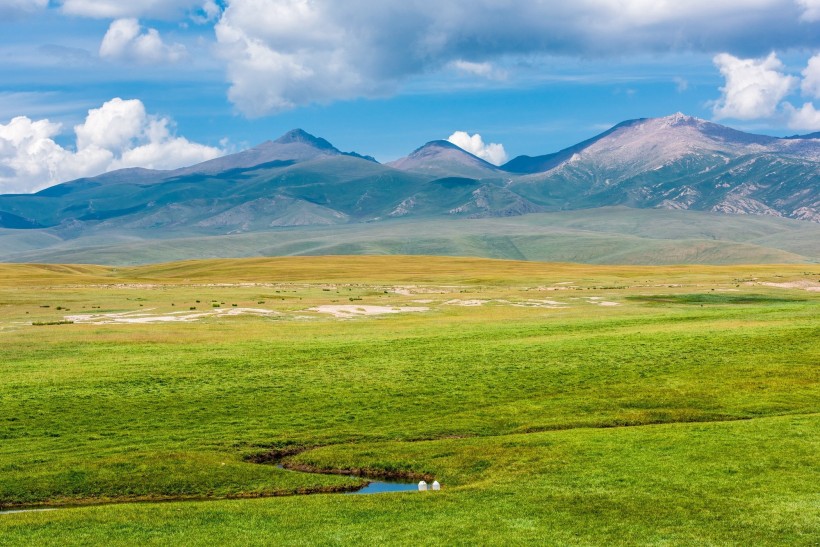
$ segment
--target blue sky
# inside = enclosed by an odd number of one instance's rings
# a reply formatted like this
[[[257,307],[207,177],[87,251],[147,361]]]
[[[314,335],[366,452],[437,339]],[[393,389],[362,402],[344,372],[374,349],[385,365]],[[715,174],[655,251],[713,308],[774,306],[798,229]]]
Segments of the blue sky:
[[[299,127],[329,140],[339,148],[373,155],[382,162],[398,158],[428,141],[463,131],[482,136],[472,151],[490,159],[484,144],[501,143],[508,157],[549,153],[584,140],[623,120],[682,112],[754,132],[782,135],[820,131],[820,0],[689,0],[579,0],[572,2],[501,0],[399,1],[327,0],[144,0],[138,3],[115,0],[0,0],[0,193],[33,191],[61,181],[123,167],[171,168],[245,148]]]

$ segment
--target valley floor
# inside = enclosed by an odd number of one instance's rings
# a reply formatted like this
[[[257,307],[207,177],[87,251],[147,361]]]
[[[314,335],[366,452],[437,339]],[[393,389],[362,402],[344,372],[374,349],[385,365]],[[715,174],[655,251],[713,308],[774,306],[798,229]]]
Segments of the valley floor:
[[[815,545],[820,532],[820,354],[820,269],[812,265],[716,266],[600,266],[402,256],[216,260],[133,267],[0,265],[0,510],[59,507],[56,511],[0,514],[0,545],[133,544],[374,544],[438,543],[503,544],[696,544]],[[325,492],[352,489],[365,482],[354,474],[419,477],[441,481],[442,491],[350,496]],[[296,473],[271,464],[279,460],[287,467],[355,475]]]
[[[194,231],[171,227],[139,230],[126,230],[102,224],[88,226],[86,230],[0,230],[0,260],[4,262],[89,263],[128,265],[220,257],[354,255],[410,255],[467,256],[499,259],[602,264],[678,265],[682,264],[820,263],[820,224],[758,215],[731,215],[684,210],[632,209],[625,207],[604,207],[595,209],[533,214],[499,218],[410,218],[327,226],[295,226],[261,230]]]

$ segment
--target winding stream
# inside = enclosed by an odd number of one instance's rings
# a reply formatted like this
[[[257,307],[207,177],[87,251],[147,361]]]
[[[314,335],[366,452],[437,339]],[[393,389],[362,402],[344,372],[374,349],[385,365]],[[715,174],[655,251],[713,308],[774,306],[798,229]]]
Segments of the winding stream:
[[[372,481],[357,491],[346,492],[346,494],[356,495],[360,494],[364,495],[385,493],[394,492],[418,491],[418,486],[416,482],[410,483],[378,480],[380,481]]]
[[[368,477],[364,476],[360,477],[369,481],[369,482],[356,491],[340,492],[349,495],[367,495],[397,492],[418,492],[418,484],[414,481],[386,480],[385,479],[371,480]],[[21,513],[53,511],[70,507],[52,507],[24,508],[5,510],[0,510],[0,515]],[[288,469],[281,464],[276,464],[277,467],[283,470],[294,473],[317,474],[323,473],[313,473],[298,470]]]
[[[353,491],[343,492],[344,494],[355,495],[365,495],[398,492],[418,491],[418,484],[414,481],[387,480],[385,479],[372,480],[366,476],[360,477],[369,481],[369,482],[358,490]],[[295,473],[316,474],[323,474],[285,468],[280,462],[277,467],[286,471]]]

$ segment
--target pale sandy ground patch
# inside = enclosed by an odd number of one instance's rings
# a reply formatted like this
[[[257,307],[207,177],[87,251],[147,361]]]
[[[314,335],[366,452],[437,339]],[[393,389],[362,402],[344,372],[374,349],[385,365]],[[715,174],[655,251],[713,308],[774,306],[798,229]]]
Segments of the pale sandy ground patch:
[[[820,283],[814,282],[810,280],[801,280],[797,281],[780,283],[768,282],[762,282],[758,284],[769,287],[789,289],[798,289],[813,292],[820,292]]]
[[[480,300],[476,299],[470,300],[463,300],[455,299],[443,303],[449,305],[467,307],[477,307],[492,303],[516,307],[523,307],[544,308],[557,309],[569,307],[564,303],[552,300],[540,300],[532,299],[513,302],[501,299],[497,300]]]
[[[524,301],[519,302],[515,302],[499,301],[500,302],[504,302],[516,307],[525,307],[548,308],[564,308],[568,307],[563,303],[558,301],[550,300],[541,300],[531,299]]]
[[[372,316],[389,314],[410,313],[427,312],[431,308],[425,307],[400,307],[369,305],[322,305],[307,310],[331,315],[337,318],[350,318],[362,316]]]
[[[515,302],[511,305],[521,308],[547,308],[555,310],[567,308],[569,307],[563,302],[559,302],[556,300],[528,300],[524,302]]]
[[[86,314],[65,316],[65,320],[77,323],[110,324],[136,324],[178,322],[192,322],[206,317],[250,315],[264,316],[279,315],[276,311],[271,310],[248,308],[216,308],[206,311],[194,313],[183,311],[166,314],[150,314],[151,309],[129,312],[98,314]]]
[[[393,293],[406,296],[429,294],[446,294],[449,292],[456,292],[463,287],[456,286],[421,287],[413,285],[407,286],[397,286],[390,289]]]
[[[615,302],[607,301],[603,300],[603,297],[586,297],[588,303],[600,306],[607,307],[611,307],[620,306],[620,304]]]

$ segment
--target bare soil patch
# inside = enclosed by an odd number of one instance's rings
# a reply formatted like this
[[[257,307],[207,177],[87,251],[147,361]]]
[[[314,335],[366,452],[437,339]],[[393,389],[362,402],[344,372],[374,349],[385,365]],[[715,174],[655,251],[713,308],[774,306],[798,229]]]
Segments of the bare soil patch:
[[[349,318],[365,316],[374,316],[390,314],[411,313],[417,313],[430,311],[430,307],[401,307],[370,305],[322,305],[307,310],[330,315],[337,318]]]

